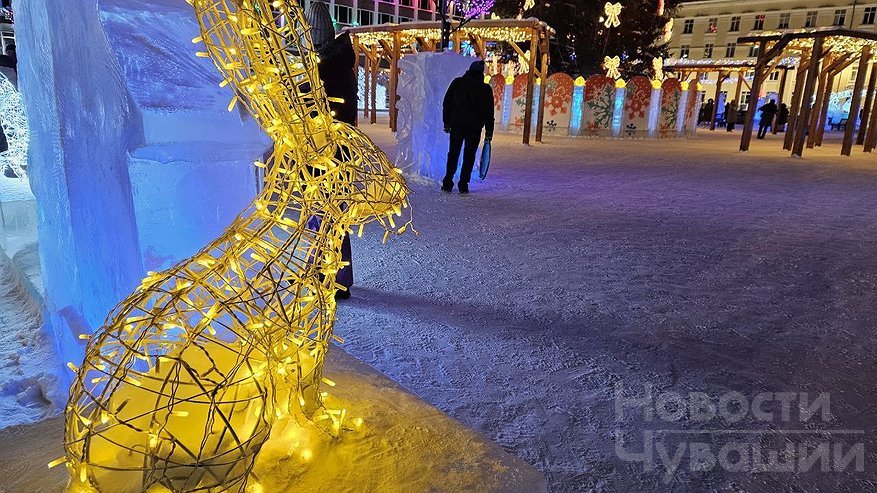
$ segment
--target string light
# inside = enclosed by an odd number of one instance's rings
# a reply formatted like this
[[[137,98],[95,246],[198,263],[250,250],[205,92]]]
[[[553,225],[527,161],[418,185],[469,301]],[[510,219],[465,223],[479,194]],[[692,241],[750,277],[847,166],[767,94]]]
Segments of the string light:
[[[317,59],[302,9],[292,0],[191,0],[199,20],[205,51],[200,55],[211,58],[235,94],[229,107],[244,106],[275,143],[272,155],[255,166],[267,169],[264,190],[221,236],[167,272],[148,274],[141,286],[110,313],[106,323],[89,342],[83,363],[78,367],[66,410],[65,459],[71,478],[71,489],[79,491],[114,491],[132,483],[142,491],[244,491],[259,451],[277,419],[290,415],[309,419],[328,434],[342,431],[347,412],[323,407],[322,370],[335,319],[335,273],[344,266],[340,251],[343,238],[352,225],[377,221],[389,233],[404,234],[411,221],[396,227],[393,219],[408,205],[408,189],[400,172],[360,130],[333,120],[317,71]],[[302,449],[299,459],[312,461],[313,450]]]
[[[620,21],[619,16],[621,12],[622,8],[622,3],[616,3],[606,2],[604,5],[604,15],[605,13],[604,27],[611,28],[620,26]]]
[[[621,60],[619,56],[612,56],[614,57],[604,56],[603,67],[606,71],[606,76],[610,78],[615,79],[622,77],[619,70]]]

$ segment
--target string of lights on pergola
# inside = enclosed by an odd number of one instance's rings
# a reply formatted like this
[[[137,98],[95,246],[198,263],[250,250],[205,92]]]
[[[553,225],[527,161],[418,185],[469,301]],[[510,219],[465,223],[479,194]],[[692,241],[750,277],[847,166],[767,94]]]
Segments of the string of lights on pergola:
[[[750,93],[757,97],[766,78],[780,60],[790,56],[798,57],[796,80],[791,102],[789,118],[784,141],[784,149],[792,151],[792,155],[801,156],[804,146],[811,148],[821,145],[826,124],[831,91],[835,77],[842,71],[854,63],[858,64],[842,146],[841,155],[850,155],[853,144],[864,144],[864,152],[870,152],[877,143],[877,113],[874,94],[877,83],[877,75],[871,63],[872,56],[877,44],[877,33],[837,27],[774,31],[737,38],[738,45],[753,44],[759,46]],[[747,112],[740,147],[743,152],[749,149],[756,105],[752,104]],[[854,135],[860,107],[863,111],[858,133]],[[862,95],[867,80],[867,89],[863,105]]]
[[[357,27],[344,29],[351,35],[355,49],[364,62],[366,82],[364,117],[370,117],[371,123],[376,123],[377,115],[376,106],[377,76],[383,61],[389,69],[389,102],[390,128],[396,130],[396,98],[398,83],[398,61],[403,55],[425,51],[435,51],[440,46],[442,34],[440,22],[425,21]],[[503,42],[511,46],[528,64],[527,96],[524,114],[524,143],[529,143],[531,131],[530,124],[534,107],[533,95],[536,79],[546,80],[548,73],[549,52],[548,45],[550,37],[554,35],[554,30],[545,23],[535,18],[522,19],[490,19],[470,21],[452,33],[453,48],[459,52],[463,41],[468,41],[474,50],[483,60],[486,56],[486,45],[490,42]],[[540,91],[536,127],[536,141],[541,140],[545,91]],[[530,42],[529,54],[518,44]]]

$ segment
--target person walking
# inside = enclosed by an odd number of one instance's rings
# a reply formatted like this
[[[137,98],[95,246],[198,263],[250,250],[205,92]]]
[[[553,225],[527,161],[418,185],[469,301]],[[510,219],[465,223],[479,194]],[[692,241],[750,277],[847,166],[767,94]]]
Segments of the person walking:
[[[699,116],[699,123],[711,123],[714,105],[713,99],[709,99],[702,107]]]
[[[790,112],[787,105],[785,103],[781,103],[777,114],[775,127],[772,130],[773,134],[776,134],[780,131],[785,131],[785,125],[788,123]]]
[[[443,122],[445,132],[449,134],[449,149],[446,170],[441,189],[446,192],[452,192],[454,184],[454,176],[457,171],[461,150],[463,150],[463,161],[457,186],[460,193],[465,194],[469,192],[469,183],[483,129],[485,133],[485,141],[492,141],[494,129],[494,107],[493,92],[490,86],[484,82],[485,63],[479,60],[472,63],[464,75],[453,80],[446,93],[443,103]]]
[[[726,123],[726,128],[727,132],[733,132],[736,122],[738,115],[738,108],[736,100],[732,100],[725,105],[724,116]]]
[[[764,139],[768,129],[773,127],[773,121],[778,111],[778,109],[775,100],[771,99],[768,103],[759,108],[761,114],[757,139]]]

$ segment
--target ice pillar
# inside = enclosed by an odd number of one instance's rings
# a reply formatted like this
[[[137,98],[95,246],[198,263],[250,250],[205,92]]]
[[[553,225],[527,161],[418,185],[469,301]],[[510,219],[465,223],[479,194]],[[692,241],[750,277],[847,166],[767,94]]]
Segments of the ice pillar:
[[[139,283],[142,269],[128,169],[128,152],[144,140],[141,121],[122,80],[121,72],[102,29],[96,0],[14,0],[20,88],[29,118],[31,142],[29,172],[32,189],[37,200],[39,241],[47,309],[62,361],[81,361],[83,347],[77,336],[100,326],[110,308]]]
[[[574,82],[574,87],[571,105],[569,131],[570,135],[575,136],[579,136],[581,132],[581,128],[583,113],[583,108],[585,81],[584,77],[578,76]]]
[[[652,138],[657,137],[658,131],[661,103],[661,81],[657,80],[652,80],[652,90],[649,108],[648,119],[648,136]]]
[[[508,131],[511,117],[511,111],[513,99],[513,86],[514,78],[510,75],[506,77],[503,95],[502,106],[502,113],[501,117],[500,130],[504,131]]]

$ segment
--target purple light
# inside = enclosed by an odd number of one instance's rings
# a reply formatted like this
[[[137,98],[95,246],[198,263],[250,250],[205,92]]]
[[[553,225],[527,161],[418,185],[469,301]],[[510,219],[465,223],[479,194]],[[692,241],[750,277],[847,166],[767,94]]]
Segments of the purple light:
[[[468,18],[474,18],[488,13],[493,7],[495,3],[495,0],[453,0],[456,7],[457,11],[463,13]]]

